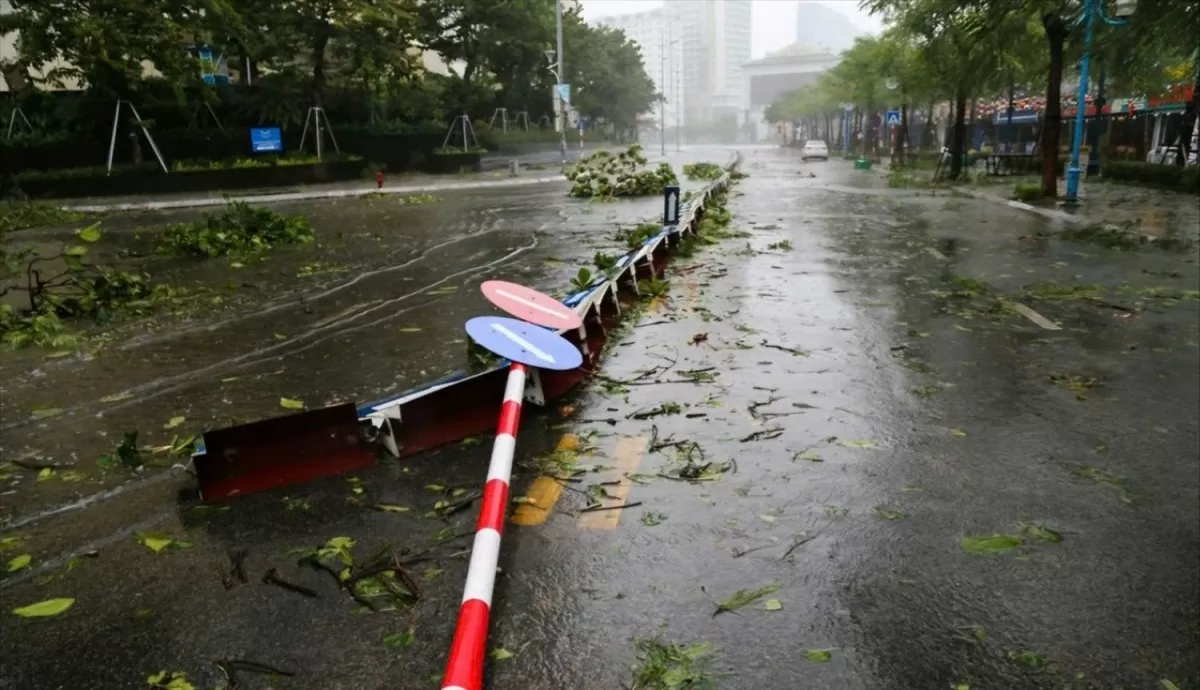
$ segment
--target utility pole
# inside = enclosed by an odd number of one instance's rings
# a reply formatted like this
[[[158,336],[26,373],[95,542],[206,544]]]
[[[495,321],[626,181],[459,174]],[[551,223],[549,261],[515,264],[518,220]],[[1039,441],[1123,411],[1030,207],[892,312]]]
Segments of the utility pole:
[[[667,56],[666,51],[667,47],[666,32],[660,32],[660,42],[661,46],[660,63],[660,76],[659,85],[661,90],[660,97],[660,154],[665,158],[666,148],[665,137],[666,131],[665,106],[667,90],[666,73]]]
[[[565,83],[565,77],[563,54],[563,29],[562,0],[555,0],[556,32],[556,52],[557,70],[556,75],[558,83]],[[566,143],[566,130],[568,125],[567,110],[567,103],[560,92],[559,96],[561,125],[560,132],[560,151],[563,165],[567,164]]]

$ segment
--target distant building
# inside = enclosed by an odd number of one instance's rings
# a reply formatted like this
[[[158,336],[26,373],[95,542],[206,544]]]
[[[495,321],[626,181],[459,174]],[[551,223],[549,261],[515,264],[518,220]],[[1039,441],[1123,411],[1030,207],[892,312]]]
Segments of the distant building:
[[[757,60],[745,63],[743,67],[745,78],[741,101],[742,116],[739,121],[754,142],[769,137],[770,129],[764,119],[764,112],[767,106],[788,92],[816,83],[821,74],[838,64],[841,58],[827,49],[798,42]]]
[[[723,115],[737,114],[743,85],[742,65],[751,59],[751,23],[752,9],[750,0],[671,0],[665,3],[667,23],[682,40],[684,101],[685,121],[697,123],[708,122]]]
[[[839,12],[809,0],[801,0],[798,5],[796,24],[796,42],[826,49],[834,54],[838,54],[852,47],[856,38],[867,35],[864,31],[857,28],[849,18]]]
[[[655,91],[666,98],[660,109],[658,105],[638,119],[658,122],[661,114],[666,130],[682,125],[686,119],[680,106],[686,92],[683,73],[685,63],[683,48],[684,44],[678,31],[668,24],[663,10],[659,9],[640,13],[600,18],[594,22],[598,25],[622,30],[628,39],[638,46],[646,73],[654,83]],[[569,48],[566,55],[569,74],[570,68],[570,54]]]

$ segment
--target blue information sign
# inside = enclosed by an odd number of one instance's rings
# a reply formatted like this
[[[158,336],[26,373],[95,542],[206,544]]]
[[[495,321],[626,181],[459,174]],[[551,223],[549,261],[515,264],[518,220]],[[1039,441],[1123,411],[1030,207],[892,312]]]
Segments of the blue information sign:
[[[466,324],[467,333],[479,345],[499,356],[512,361],[539,368],[554,370],[570,370],[582,365],[582,355],[577,347],[553,331],[512,318],[484,316],[472,318]]]
[[[886,123],[890,126],[901,124],[901,114],[899,110],[888,110],[886,113]]]
[[[252,150],[255,153],[266,153],[270,152],[283,153],[283,148],[281,130],[279,127],[267,127],[265,128],[252,128],[250,131]]]
[[[664,188],[664,211],[663,224],[671,226],[678,225],[680,217],[680,187],[677,185],[669,185]]]

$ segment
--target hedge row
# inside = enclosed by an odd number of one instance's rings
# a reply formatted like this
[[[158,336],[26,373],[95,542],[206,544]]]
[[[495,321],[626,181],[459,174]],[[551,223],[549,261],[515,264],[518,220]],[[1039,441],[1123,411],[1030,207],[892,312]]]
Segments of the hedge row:
[[[1200,166],[1183,167],[1174,165],[1164,165],[1130,161],[1106,160],[1102,167],[1104,177],[1108,179],[1142,183],[1150,186],[1200,195]]]

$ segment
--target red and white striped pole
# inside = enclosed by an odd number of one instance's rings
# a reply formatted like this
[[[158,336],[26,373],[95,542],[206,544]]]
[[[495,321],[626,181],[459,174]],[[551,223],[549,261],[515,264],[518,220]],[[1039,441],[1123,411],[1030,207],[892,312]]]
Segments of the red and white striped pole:
[[[527,366],[514,362],[509,368],[507,380],[471,555],[464,593],[448,663],[441,690],[481,690],[491,603],[508,500],[509,486],[526,379]]]

